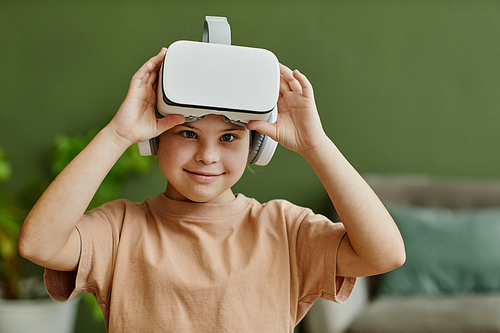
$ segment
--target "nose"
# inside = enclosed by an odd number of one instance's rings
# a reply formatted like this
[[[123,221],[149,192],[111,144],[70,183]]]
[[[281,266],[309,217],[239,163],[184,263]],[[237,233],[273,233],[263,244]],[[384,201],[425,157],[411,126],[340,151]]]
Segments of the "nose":
[[[195,160],[201,162],[205,164],[211,164],[219,162],[220,158],[220,152],[217,144],[211,142],[207,140],[202,140],[204,141],[200,142],[199,146],[195,155]]]

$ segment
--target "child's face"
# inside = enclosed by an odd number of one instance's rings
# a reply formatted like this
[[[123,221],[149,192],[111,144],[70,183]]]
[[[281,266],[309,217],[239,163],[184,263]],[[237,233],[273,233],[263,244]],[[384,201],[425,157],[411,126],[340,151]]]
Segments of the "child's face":
[[[231,188],[241,177],[246,167],[249,152],[250,134],[246,128],[225,121],[222,115],[208,115],[204,118],[192,122],[179,125],[165,132],[160,136],[158,156],[160,167],[168,182],[165,194],[172,199],[186,201],[220,203],[234,201],[234,195]]]

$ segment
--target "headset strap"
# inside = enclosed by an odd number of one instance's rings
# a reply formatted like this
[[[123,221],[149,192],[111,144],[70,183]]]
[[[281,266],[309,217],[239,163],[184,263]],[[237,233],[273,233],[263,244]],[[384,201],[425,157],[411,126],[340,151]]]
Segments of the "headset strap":
[[[230,26],[228,22],[226,17],[206,16],[203,29],[202,42],[205,42],[231,45],[231,33]]]

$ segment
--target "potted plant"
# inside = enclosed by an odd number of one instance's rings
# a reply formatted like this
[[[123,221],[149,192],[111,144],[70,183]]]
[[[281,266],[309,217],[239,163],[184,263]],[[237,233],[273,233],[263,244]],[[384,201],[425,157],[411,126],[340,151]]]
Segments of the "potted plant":
[[[16,197],[4,190],[3,186],[10,177],[12,168],[2,148],[0,146],[0,333],[44,332],[57,333],[65,333],[74,331],[74,325],[79,297],[64,303],[54,302],[46,293],[42,278],[44,270],[19,256],[17,248],[17,241],[20,228],[26,214],[49,183],[89,142],[94,136],[97,131],[92,131],[86,136],[76,136],[60,135],[55,138],[49,162],[50,169],[46,179],[35,179]],[[106,202],[118,198],[120,189],[133,173],[147,173],[152,163],[152,159],[140,156],[136,147],[131,147],[121,157],[101,185],[90,205],[89,210]],[[85,294],[84,298],[91,308],[94,318],[102,318],[101,312],[92,295]]]
[[[50,299],[46,293],[41,278],[41,274],[32,274],[27,266],[27,261],[20,257],[17,250],[17,241],[19,230],[25,214],[13,197],[3,190],[4,183],[11,177],[11,166],[4,151],[0,147],[0,332],[5,333],[14,332],[18,333],[27,332],[72,332],[78,300],[65,304],[58,303]]]

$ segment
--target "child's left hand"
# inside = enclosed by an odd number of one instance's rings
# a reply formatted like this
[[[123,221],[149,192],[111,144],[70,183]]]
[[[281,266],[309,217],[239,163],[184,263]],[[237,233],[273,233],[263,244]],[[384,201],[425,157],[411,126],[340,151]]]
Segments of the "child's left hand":
[[[247,128],[267,135],[285,147],[301,154],[308,162],[322,183],[346,229],[347,235],[343,238],[338,251],[336,267],[337,276],[354,277],[380,274],[401,266],[405,260],[404,243],[397,227],[392,218],[376,195],[328,137],[323,130],[314,99],[312,86],[305,76],[296,70],[292,71],[285,66],[281,66],[280,96],[278,102],[278,117],[276,123],[272,124],[262,121],[253,121],[248,123]]]
[[[270,137],[285,147],[302,155],[311,151],[319,147],[325,140],[329,140],[323,130],[319,116],[316,107],[313,90],[312,86],[306,77],[297,70],[292,72],[288,67],[280,64],[280,72],[281,76],[280,89],[280,93],[278,103],[278,116],[277,120],[273,125],[264,121],[253,121],[249,122],[247,128],[250,130],[255,130]]]

